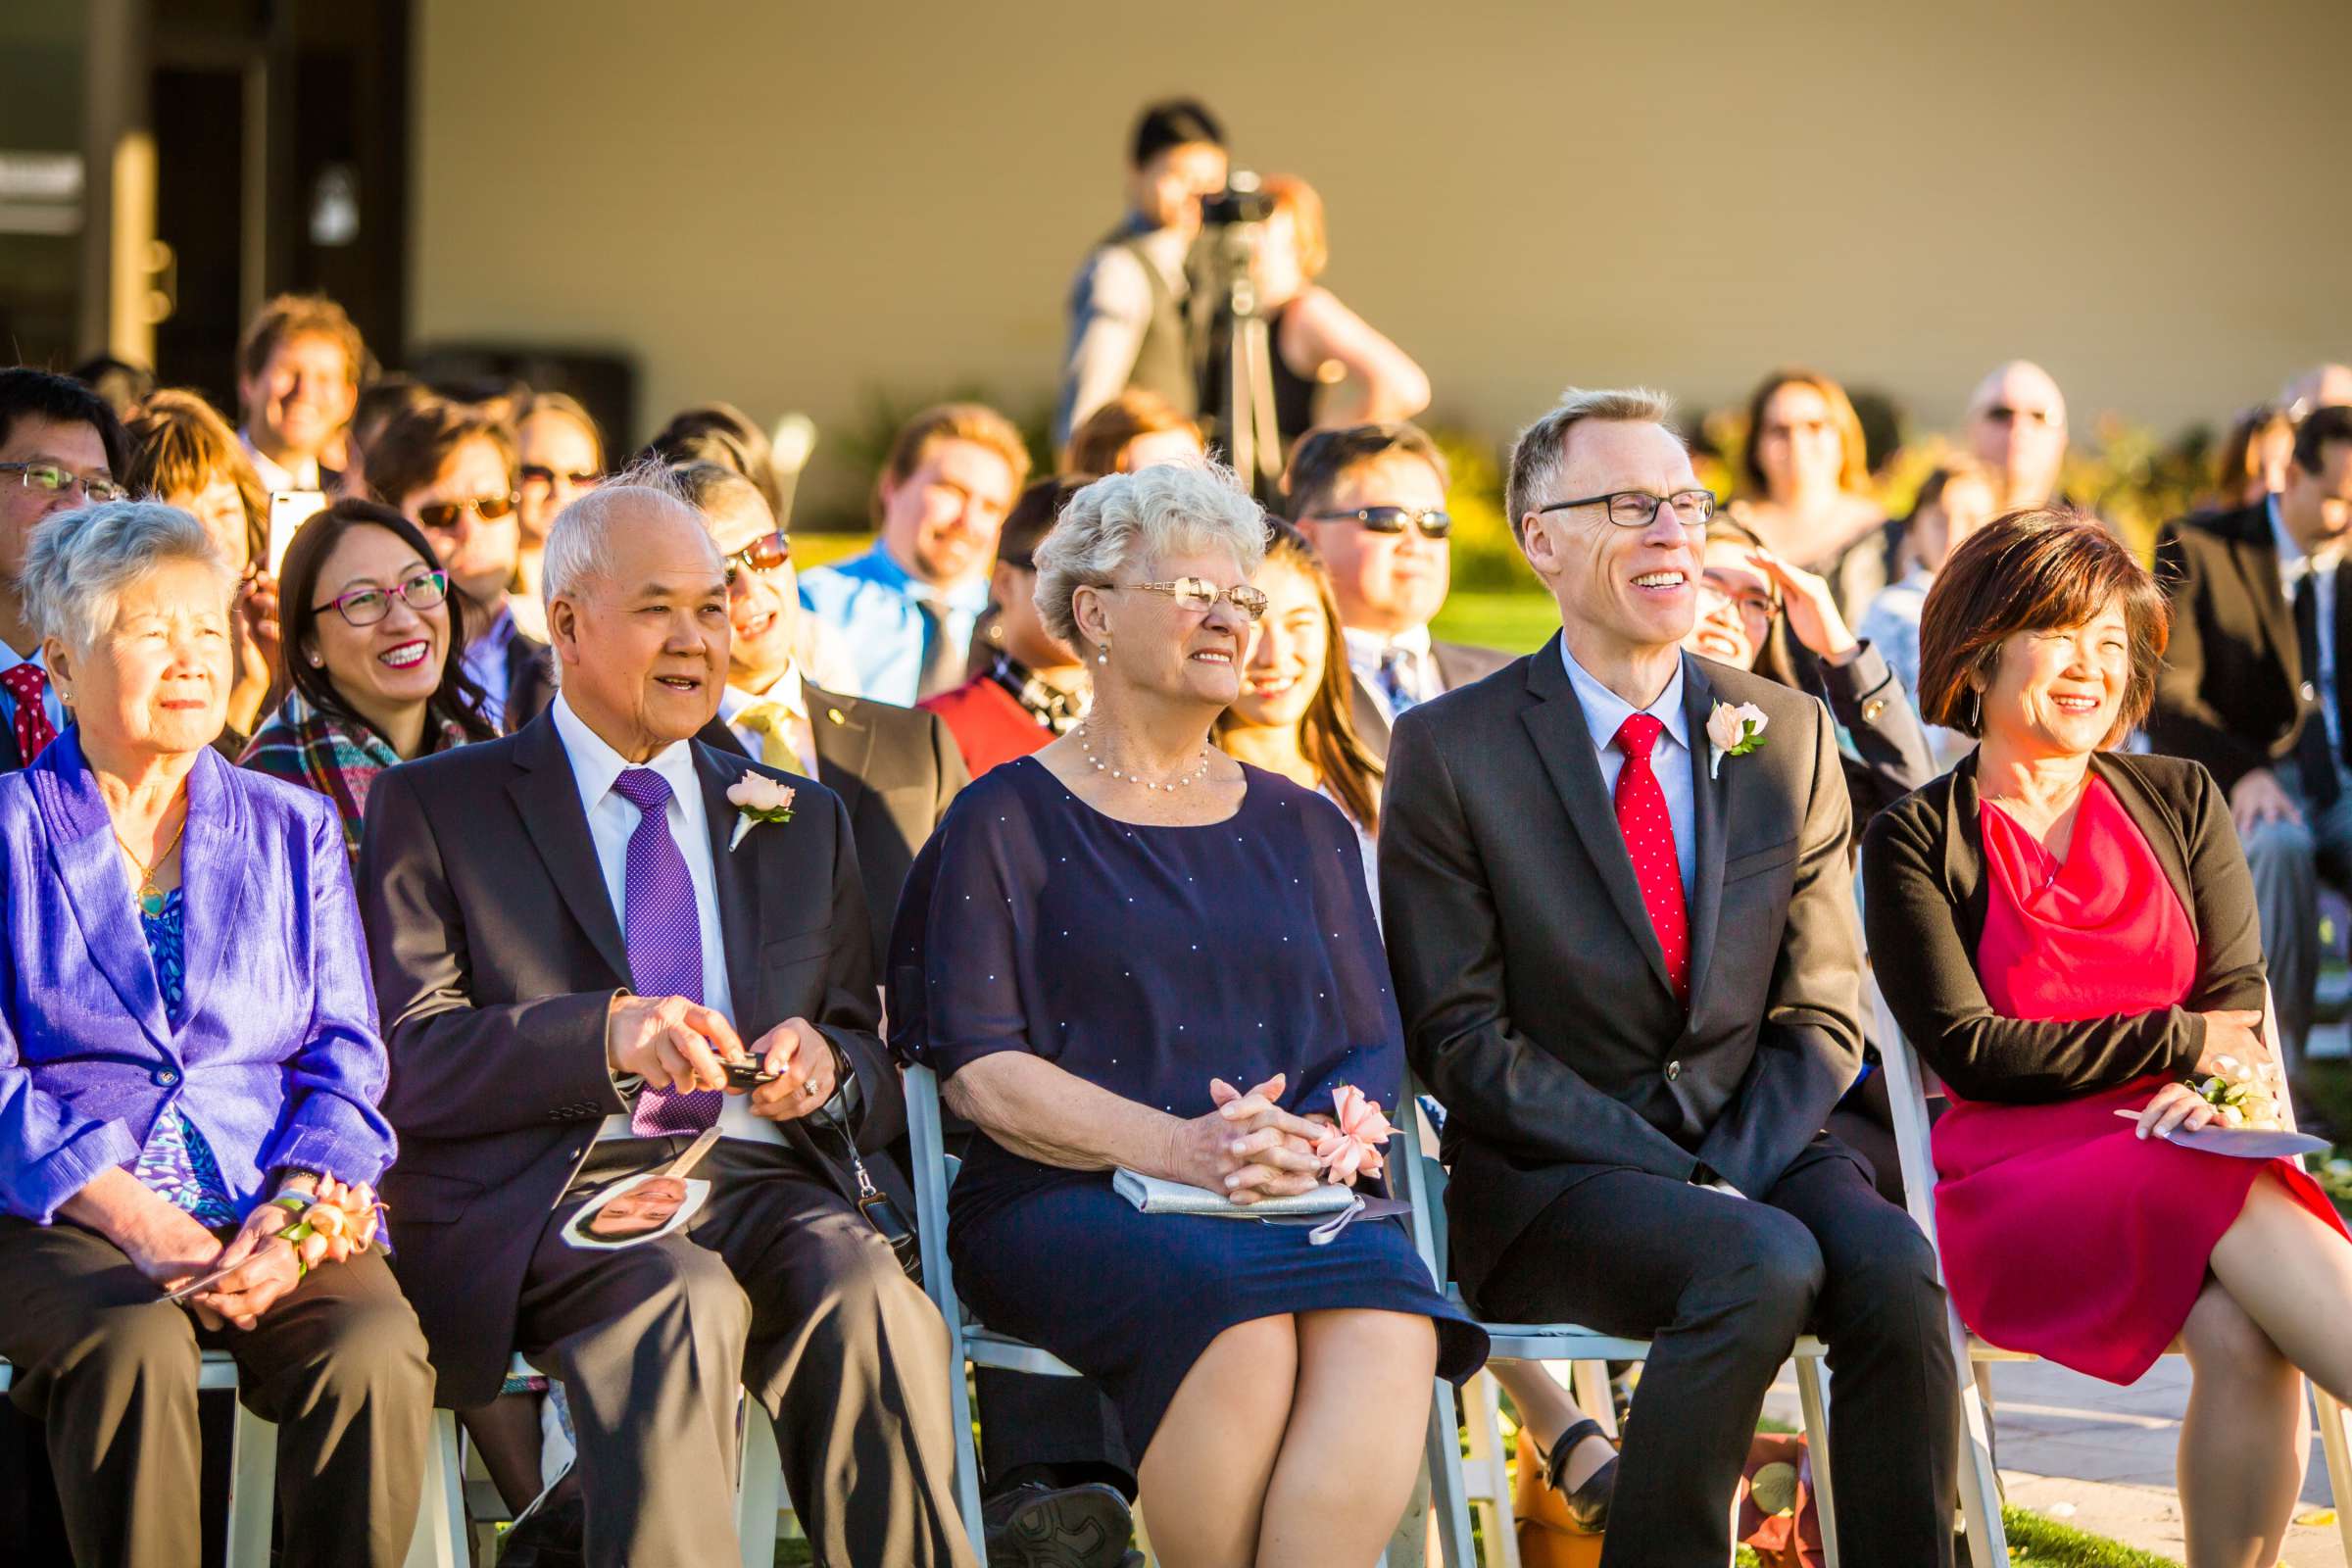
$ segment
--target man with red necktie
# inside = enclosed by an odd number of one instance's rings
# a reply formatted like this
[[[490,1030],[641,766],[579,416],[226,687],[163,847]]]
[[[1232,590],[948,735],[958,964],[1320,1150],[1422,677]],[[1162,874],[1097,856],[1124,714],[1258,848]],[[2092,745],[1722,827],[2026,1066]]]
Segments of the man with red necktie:
[[[1516,664],[1399,715],[1390,753],[1379,864],[1387,940],[1414,1072],[1445,1105],[1452,1265],[1470,1301],[1491,1320],[1573,1322],[1652,1342],[1622,1456],[1570,1494],[1574,1507],[1607,1515],[1603,1567],[1728,1561],[1730,1507],[1765,1393],[1800,1333],[1828,1342],[1838,1440],[1832,1454],[1841,1543],[1852,1561],[1950,1565],[1957,1397],[1933,1253],[1905,1214],[1877,1196],[1862,1160],[1820,1129],[1860,1067],[1859,949],[1845,848],[1850,813],[1832,720],[1812,697],[1680,650],[1695,616],[1705,523],[1714,507],[1655,393],[1575,391],[1519,438],[1505,498],[1523,552],[1561,607],[1563,633]]]
[[[70,720],[40,658],[39,641],[25,621],[17,582],[32,529],[48,515],[122,495],[115,477],[127,469],[128,438],[110,406],[87,386],[53,373],[20,367],[0,370],[0,772],[25,767]]]
[[[879,999],[850,818],[832,791],[692,739],[713,716],[729,663],[726,571],[697,514],[659,472],[601,485],[558,515],[546,552],[547,623],[564,677],[554,705],[513,735],[392,768],[371,789],[359,883],[392,1070],[382,1108],[403,1137],[403,1159],[382,1185],[404,1283],[429,1343],[442,1403],[464,1409],[491,1399],[515,1350],[564,1383],[577,1438],[587,1563],[739,1562],[734,1514],[739,1391],[760,1400],[773,1417],[788,1489],[822,1564],[970,1565],[973,1555],[954,1505],[945,1326],[866,1216],[840,1125],[870,1152],[904,1124],[896,1075],[875,1034]],[[712,1128],[721,1135],[692,1171],[710,1183],[706,1202],[676,1231],[612,1250],[566,1244],[564,1225],[618,1180],[667,1166]],[[752,775],[789,787],[786,820],[734,788]],[[734,1089],[720,1062],[756,1059],[774,1081]]]

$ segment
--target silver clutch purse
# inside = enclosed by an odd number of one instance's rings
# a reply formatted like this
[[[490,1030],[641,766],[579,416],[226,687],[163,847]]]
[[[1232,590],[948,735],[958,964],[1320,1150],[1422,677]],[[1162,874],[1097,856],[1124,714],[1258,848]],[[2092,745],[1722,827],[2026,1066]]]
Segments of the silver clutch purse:
[[[1355,1207],[1356,1194],[1345,1186],[1327,1183],[1303,1194],[1262,1200],[1248,1205],[1238,1205],[1218,1192],[1119,1168],[1114,1173],[1113,1190],[1147,1215],[1163,1213],[1262,1220],[1329,1217]]]

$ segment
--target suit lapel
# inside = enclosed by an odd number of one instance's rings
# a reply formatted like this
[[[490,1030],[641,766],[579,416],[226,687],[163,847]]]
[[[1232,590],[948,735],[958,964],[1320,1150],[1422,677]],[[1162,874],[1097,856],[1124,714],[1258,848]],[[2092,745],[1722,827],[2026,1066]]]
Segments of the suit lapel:
[[[1683,660],[1684,690],[1683,699],[1695,802],[1693,902],[1690,923],[1692,946],[1690,980],[1693,1012],[1705,981],[1716,941],[1727,854],[1728,785],[1709,764],[1710,744],[1706,725],[1716,695],[1697,661],[1686,656]]]
[[[1541,760],[1627,933],[1643,954],[1658,984],[1672,991],[1662,953],[1617,822],[1614,805],[1604,788],[1589,722],[1564,666],[1559,638],[1555,635],[1530,662],[1529,691],[1538,700],[1521,712]]]
[[[849,815],[854,819],[866,789],[864,782],[874,739],[871,727],[858,717],[858,702],[804,683],[804,691],[810,717],[817,757],[819,780],[840,797]]]
[[[2251,524],[2240,529],[2231,553],[2275,656],[2284,672],[2290,689],[2297,688],[2304,678],[2300,647],[2289,605],[2281,589],[2277,546],[2270,532],[2266,510],[2250,508]]]
[[[110,816],[80,752],[77,731],[70,727],[37,760],[32,771],[35,798],[47,826],[51,858],[94,964],[107,979],[128,1014],[159,1049],[170,1050],[171,1038],[154,965],[139,925],[127,870],[122,865]]]
[[[722,719],[714,716],[695,737],[699,742],[733,758],[748,760],[752,760],[731,727]]]
[[[249,808],[231,785],[228,765],[208,749],[197,760],[188,782],[188,819],[181,858],[185,938],[184,1015],[193,1019],[201,1008],[205,993],[220,970],[232,935],[241,928],[241,907],[248,881],[249,862],[239,847],[250,831]]]
[[[758,1004],[756,953],[764,881],[757,873],[759,849],[751,840],[787,829],[780,825],[754,826],[742,844],[731,847],[739,811],[727,798],[727,789],[744,775],[737,760],[708,744],[696,743],[693,752],[704,797],[714,873],[714,884],[734,1011],[740,1025],[751,1026]]]
[[[569,762],[550,712],[542,712],[517,733],[513,756],[518,771],[508,783],[508,792],[549,874],[575,918],[614,975],[626,981],[632,978],[623,933],[605,883]]]

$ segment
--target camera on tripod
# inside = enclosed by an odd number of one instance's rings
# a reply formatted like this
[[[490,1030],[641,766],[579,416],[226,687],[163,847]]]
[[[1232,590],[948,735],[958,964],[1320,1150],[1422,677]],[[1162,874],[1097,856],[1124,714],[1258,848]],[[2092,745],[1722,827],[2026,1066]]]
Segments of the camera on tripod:
[[[1262,501],[1272,501],[1278,489],[1286,435],[1277,428],[1267,323],[1260,311],[1254,265],[1263,225],[1274,214],[1276,202],[1251,172],[1234,171],[1224,189],[1201,200],[1201,233],[1192,258],[1196,343],[1200,346],[1200,407],[1210,439],[1223,446],[1233,469]]]

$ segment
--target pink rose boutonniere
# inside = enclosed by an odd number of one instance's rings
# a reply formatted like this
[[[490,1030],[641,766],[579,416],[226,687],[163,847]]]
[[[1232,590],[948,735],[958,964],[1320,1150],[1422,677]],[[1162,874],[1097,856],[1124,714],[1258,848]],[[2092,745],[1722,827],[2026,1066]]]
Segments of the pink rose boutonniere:
[[[738,847],[754,826],[763,823],[788,823],[792,818],[791,807],[796,790],[757,772],[747,770],[727,791],[727,800],[738,808],[739,817],[729,844],[730,852]]]
[[[1768,721],[1767,715],[1753,704],[1733,705],[1717,702],[1711,711],[1706,726],[1710,750],[1710,780],[1718,777],[1721,762],[1726,756],[1737,757],[1747,755],[1761,746]]]

